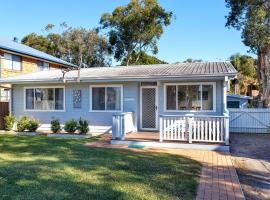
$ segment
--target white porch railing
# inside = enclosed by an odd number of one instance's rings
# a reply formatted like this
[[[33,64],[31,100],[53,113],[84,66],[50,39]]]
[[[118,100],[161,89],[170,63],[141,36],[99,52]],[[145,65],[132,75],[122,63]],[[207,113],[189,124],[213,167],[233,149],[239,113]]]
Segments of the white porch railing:
[[[229,118],[226,116],[209,116],[207,115],[203,116],[199,116],[187,115],[183,116],[162,115],[160,118],[160,141],[166,140],[170,140],[187,141],[190,143],[194,142],[203,142],[224,143],[229,144]]]
[[[112,139],[124,139],[125,135],[128,133],[136,130],[135,127],[135,122],[134,113],[132,112],[123,112],[125,113],[120,113],[113,115],[112,132]]]

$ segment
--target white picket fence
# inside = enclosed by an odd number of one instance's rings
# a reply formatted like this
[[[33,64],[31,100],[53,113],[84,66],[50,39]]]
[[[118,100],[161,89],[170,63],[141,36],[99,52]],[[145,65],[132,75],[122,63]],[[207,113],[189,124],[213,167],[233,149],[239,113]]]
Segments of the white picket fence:
[[[190,143],[195,142],[205,142],[210,143],[208,142],[221,143],[228,143],[229,136],[228,125],[229,124],[228,117],[222,116],[207,116],[209,115],[201,116],[181,116],[165,115],[161,115],[160,118],[160,141],[166,140],[170,140],[187,141]]]
[[[241,133],[269,133],[270,131],[270,109],[261,109],[255,108],[257,109],[229,109],[230,121],[230,132]]]

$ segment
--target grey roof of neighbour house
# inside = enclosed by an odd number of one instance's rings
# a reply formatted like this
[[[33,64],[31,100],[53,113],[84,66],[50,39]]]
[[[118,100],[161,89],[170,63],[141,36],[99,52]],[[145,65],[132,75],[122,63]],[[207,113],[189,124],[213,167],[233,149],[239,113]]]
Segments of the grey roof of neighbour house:
[[[227,96],[233,98],[246,99],[252,99],[252,97],[243,95],[233,94],[227,94]]]
[[[17,53],[19,54],[28,56],[41,59],[47,61],[59,64],[66,66],[72,67],[76,67],[76,66],[70,63],[55,57],[48,54],[35,49],[23,44],[6,39],[0,38],[0,49],[8,51]]]
[[[91,82],[100,80],[107,81],[111,80],[115,81],[122,80],[147,80],[152,79],[165,80],[165,79],[169,80],[175,78],[184,78],[188,79],[195,78],[203,78],[207,79],[210,77],[212,79],[216,77],[218,78],[226,76],[232,77],[236,76],[237,72],[230,62],[207,62],[205,63],[191,63],[169,64],[148,65],[128,66],[106,67],[97,67],[81,69],[80,76],[80,81]],[[56,82],[62,80],[62,72],[59,70],[54,70],[52,71],[46,71],[38,72],[31,74],[22,75],[8,78],[1,80],[0,83],[33,82]],[[68,81],[77,81],[78,70],[73,70],[66,73],[65,78]]]

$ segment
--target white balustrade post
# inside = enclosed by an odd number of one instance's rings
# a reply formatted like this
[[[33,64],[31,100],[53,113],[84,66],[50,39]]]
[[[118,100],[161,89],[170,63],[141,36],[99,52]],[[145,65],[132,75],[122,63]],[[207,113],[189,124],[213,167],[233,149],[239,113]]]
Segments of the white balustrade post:
[[[120,124],[121,128],[121,140],[124,140],[125,138],[125,118],[124,120],[125,116],[126,115],[122,115],[118,116],[120,117],[121,124],[120,122],[121,126]]]
[[[163,119],[162,121],[163,117],[160,117],[159,130],[160,136],[159,140],[161,141],[159,142],[163,142]]]
[[[186,114],[185,117],[186,125],[186,129],[185,127],[187,134],[188,132],[188,142],[191,143],[192,143],[192,123],[194,115],[192,114]]]
[[[189,143],[192,143],[192,124],[193,118],[192,117],[188,117],[188,125],[189,139]]]
[[[116,123],[116,116],[113,116],[113,118],[112,122],[113,120],[112,125],[112,139],[115,140],[116,138],[116,130],[117,132]]]

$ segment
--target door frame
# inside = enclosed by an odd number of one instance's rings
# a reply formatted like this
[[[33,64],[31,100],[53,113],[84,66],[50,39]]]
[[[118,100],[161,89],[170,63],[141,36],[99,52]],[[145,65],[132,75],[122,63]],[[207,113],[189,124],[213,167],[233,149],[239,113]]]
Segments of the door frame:
[[[153,131],[157,131],[159,126],[158,125],[158,86],[140,86],[140,130],[146,130]],[[155,122],[156,127],[154,128],[143,128],[142,125],[142,100],[143,96],[142,95],[142,90],[145,88],[151,88],[155,89],[155,108],[156,108],[155,112],[155,116],[156,124]]]

